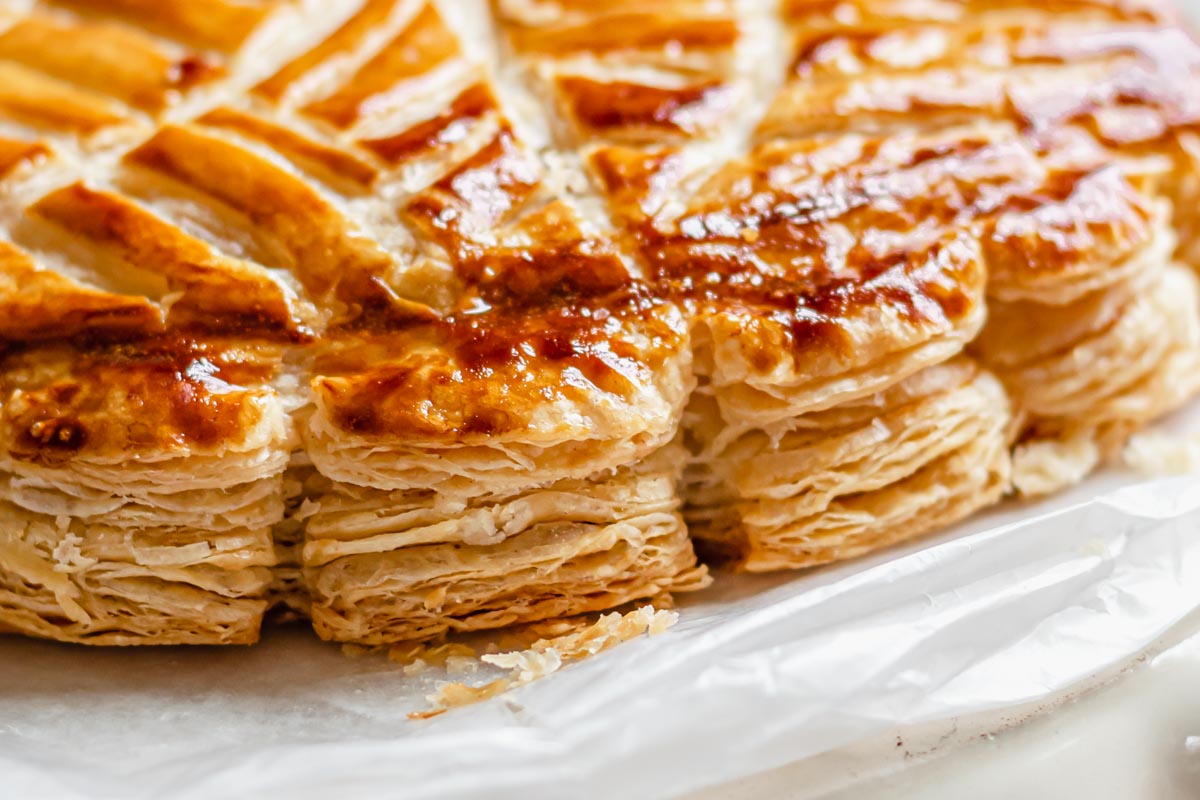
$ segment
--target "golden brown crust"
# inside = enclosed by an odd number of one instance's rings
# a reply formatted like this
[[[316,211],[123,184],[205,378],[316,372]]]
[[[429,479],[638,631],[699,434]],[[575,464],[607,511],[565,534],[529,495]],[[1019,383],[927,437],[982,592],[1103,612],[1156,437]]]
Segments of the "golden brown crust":
[[[0,327],[6,343],[52,340],[87,335],[125,335],[160,329],[162,312],[144,298],[99,290],[79,283],[57,273],[39,268],[28,254],[9,244],[0,241]]]
[[[368,116],[378,114],[412,98],[414,93],[408,83],[422,77],[460,54],[458,39],[447,26],[440,13],[432,3],[425,3],[417,14],[402,29],[399,33],[369,60],[336,92],[307,106],[305,112],[343,129]]]
[[[104,127],[121,123],[127,119],[119,106],[101,94],[80,88],[15,62],[0,62],[0,112],[12,120],[35,127],[83,135],[91,134]]]
[[[50,155],[53,151],[45,143],[38,141],[28,141],[0,137],[0,180],[24,164],[29,164]]]
[[[0,35],[0,58],[26,65],[50,76],[70,81],[82,87],[110,96],[136,108],[152,112],[162,110],[172,97],[218,75],[220,69],[196,55],[173,57],[146,35],[127,27],[102,23],[67,24],[52,18],[37,16],[20,21]],[[70,46],[64,46],[64,40],[70,39]]]
[[[286,426],[275,391],[266,385],[278,363],[279,349],[266,345],[249,347],[167,340],[115,346],[82,354],[59,346],[33,349],[8,356],[3,375],[3,452],[9,459],[34,463],[64,463],[78,458],[117,462],[133,456],[156,457],[177,454],[217,454],[247,450],[282,436],[278,432]]]
[[[1008,118],[1036,129],[1069,122],[1098,122],[1105,117],[1119,126],[1111,131],[1113,141],[1146,136],[1145,120],[1130,119],[1123,125],[1107,109],[1131,104],[1170,126],[1193,121],[1184,85],[1195,62],[1194,45],[1159,12],[1162,5],[1070,1],[1042,4],[953,2],[943,18],[897,3],[858,1],[836,16],[818,4],[796,3],[791,9],[797,35],[793,76],[764,120],[765,135],[914,125],[942,125],[948,120],[989,116]]]

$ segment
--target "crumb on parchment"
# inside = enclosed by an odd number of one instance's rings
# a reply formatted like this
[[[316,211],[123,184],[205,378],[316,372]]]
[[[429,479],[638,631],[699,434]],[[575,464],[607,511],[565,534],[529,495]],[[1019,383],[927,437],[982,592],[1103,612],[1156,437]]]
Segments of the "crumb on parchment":
[[[647,605],[624,614],[612,612],[585,626],[570,624],[567,631],[550,638],[540,638],[527,649],[495,654],[485,654],[478,660],[510,671],[508,675],[477,687],[458,682],[444,682],[427,699],[431,705],[430,709],[409,714],[410,719],[425,719],[439,715],[452,708],[468,705],[488,699],[556,672],[566,663],[581,660],[644,634],[655,635],[666,630],[678,621],[678,613]]]
[[[388,647],[388,659],[405,668],[405,674],[419,674],[427,667],[441,667],[451,671],[451,660],[459,662],[463,659],[475,660],[477,654],[474,648],[462,643],[445,643],[432,645],[424,643],[410,643]]]
[[[1179,435],[1166,430],[1152,428],[1133,435],[1122,450],[1122,461],[1126,466],[1147,477],[1162,477],[1200,472],[1200,433]]]
[[[351,659],[356,659],[379,652],[381,648],[348,643],[343,643],[341,646],[341,651],[344,656]]]

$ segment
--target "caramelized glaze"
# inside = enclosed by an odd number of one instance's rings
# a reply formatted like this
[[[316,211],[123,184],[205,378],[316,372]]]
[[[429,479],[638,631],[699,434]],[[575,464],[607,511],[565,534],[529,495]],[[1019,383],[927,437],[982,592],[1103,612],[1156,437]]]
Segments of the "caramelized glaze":
[[[306,50],[283,66],[271,76],[255,86],[253,90],[271,100],[279,100],[293,84],[332,59],[353,53],[371,33],[387,22],[388,18],[403,4],[403,0],[366,0],[358,10],[329,36],[324,39],[316,46]]]
[[[364,236],[315,189],[297,175],[233,143],[192,127],[166,126],[127,156],[128,161],[176,179],[246,216],[263,237],[268,237],[287,254],[287,262],[270,266],[289,267],[310,294],[325,302],[332,294],[350,305],[386,305],[393,294],[385,282],[394,259]]]
[[[647,129],[660,133],[664,132],[695,135],[712,126],[729,102],[730,89],[715,81],[681,87],[664,87],[619,81],[603,82],[582,77],[568,76],[560,79],[557,85],[569,118],[585,132],[595,135],[623,135],[641,139]]]
[[[25,219],[62,231],[97,258],[94,279],[54,272],[16,244],[0,250],[5,374],[23,375],[37,358],[60,366],[55,381],[20,384],[24,405],[6,405],[22,457],[40,458],[120,440],[98,415],[131,413],[100,386],[105,380],[145,405],[165,443],[212,446],[241,423],[275,367],[250,372],[203,343],[235,338],[250,349],[289,347],[320,408],[349,436],[454,442],[519,430],[562,397],[582,405],[635,396],[663,363],[687,350],[691,328],[716,320],[736,331],[736,344],[764,374],[784,355],[799,376],[825,356],[864,347],[905,347],[970,326],[982,316],[986,272],[997,282],[1071,270],[1145,246],[1157,217],[1150,186],[1108,166],[1115,147],[1134,155],[1177,153],[1173,138],[1196,125],[1198,49],[1149,4],[1064,0],[1041,4],[971,0],[929,5],[798,0],[785,4],[790,46],[784,82],[746,151],[716,163],[697,161],[690,144],[721,133],[741,106],[733,55],[745,33],[730,3],[597,4],[573,0],[493,4],[503,52],[541,96],[553,133],[598,142],[585,152],[592,185],[561,191],[551,159],[522,139],[492,82],[432,4],[368,0],[267,73],[250,94],[198,112],[194,122],[159,123],[121,158],[115,187],[71,183],[32,202]],[[89,134],[165,108],[176,96],[222,76],[228,52],[250,38],[274,5],[213,0],[178,9],[136,0],[71,0],[87,19],[23,22],[0,36],[0,117],[48,129],[49,144],[0,141],[0,172],[34,160],[62,134]],[[74,59],[33,46],[63,27],[99,31],[86,50],[105,68],[87,76]],[[131,18],[177,41],[169,47],[110,21]],[[69,368],[52,341],[68,341],[81,358]],[[418,161],[430,172],[413,187],[398,188]],[[597,198],[605,212],[586,221],[580,207]],[[122,277],[149,275],[140,289],[117,288]],[[286,121],[295,109],[310,118],[303,131]],[[355,204],[375,203],[369,221]],[[125,41],[131,62],[115,63]]]
[[[108,126],[120,124],[127,120],[127,115],[117,104],[101,94],[80,88],[14,62],[0,61],[0,115],[37,128],[88,135]]]
[[[342,128],[348,127],[362,118],[397,108],[408,98],[402,84],[424,74],[433,67],[449,61],[460,53],[458,40],[448,28],[434,5],[427,2],[412,21],[390,42],[365,64],[335,93],[306,107],[306,112]]]
[[[261,386],[275,371],[279,353],[269,349],[222,345],[219,341],[199,342],[175,337],[99,347],[82,354],[57,347],[23,350],[9,356],[3,387],[9,399],[0,413],[0,433],[12,458],[52,464],[86,450],[95,453],[204,449],[209,451],[239,444],[261,422],[271,391]]]
[[[486,116],[498,113],[500,109],[491,87],[483,83],[475,83],[457,95],[447,108],[430,118],[396,134],[361,140],[359,144],[390,164],[397,164],[450,146],[465,137],[469,129]]]
[[[513,33],[514,46],[523,51],[562,54],[581,51],[599,53],[626,50],[652,50],[670,47],[686,50],[730,48],[736,44],[739,28],[735,20],[725,15],[702,16],[692,17],[641,11],[625,11],[599,8],[601,13],[585,22],[517,27]]]
[[[951,4],[954,17],[922,16],[917,6],[848,4],[856,12],[838,17],[820,4],[796,3],[789,7],[798,29],[790,81],[762,122],[763,137],[808,135],[820,132],[916,123],[932,127],[985,116],[1007,119],[1028,130],[1039,131],[1067,124],[1087,125],[1115,146],[1153,141],[1200,120],[1200,92],[1196,89],[1199,66],[1197,47],[1180,29],[1146,26],[1165,22],[1156,5],[1061,0],[1045,7],[1014,1],[994,4],[966,2]],[[1019,25],[1012,24],[1012,12],[1023,10]],[[857,22],[842,24],[830,20],[856,18]]]
[[[84,285],[49,270],[41,269],[28,254],[9,244],[0,241],[0,343],[6,347],[27,342],[61,339],[124,338],[161,332],[163,324],[162,311],[144,298],[105,291]]]
[[[52,150],[45,143],[38,141],[31,142],[11,139],[0,137],[0,179],[23,164],[32,163],[51,154]]]
[[[379,170],[372,164],[351,152],[327,145],[266,119],[230,107],[220,107],[204,114],[196,120],[203,125],[231,130],[250,139],[260,141],[328,183],[339,185],[350,184],[361,190],[368,190],[378,177]]]
[[[543,406],[562,400],[587,405],[597,391],[630,401],[659,364],[684,346],[688,334],[678,314],[661,300],[632,285],[601,294],[570,293],[562,289],[557,295],[490,307],[483,313],[471,308],[407,330],[330,341],[314,364],[314,390],[339,426],[354,435],[372,437],[407,436],[418,442],[445,439],[470,441],[528,428]]]
[[[266,336],[281,335],[287,338],[305,334],[304,322],[294,304],[287,287],[257,265],[217,254],[212,248],[136,204],[110,192],[95,191],[80,182],[45,196],[28,210],[31,215],[60,225],[65,235],[88,241],[99,250],[112,252],[124,269],[139,270],[163,276],[167,290],[181,292],[166,312],[171,327],[216,330],[231,328]]]

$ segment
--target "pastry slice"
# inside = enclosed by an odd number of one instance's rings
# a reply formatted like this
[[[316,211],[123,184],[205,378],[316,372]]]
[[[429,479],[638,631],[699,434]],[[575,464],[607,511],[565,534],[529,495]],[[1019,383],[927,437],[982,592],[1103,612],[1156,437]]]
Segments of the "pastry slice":
[[[449,632],[466,632],[602,610],[667,592],[699,589],[709,582],[705,569],[697,566],[686,526],[680,514],[676,483],[685,454],[679,447],[667,447],[641,463],[587,479],[563,479],[515,493],[462,498],[430,490],[387,491],[325,481],[308,487],[312,498],[305,512],[304,577],[311,596],[313,625],[321,638],[370,644],[434,638]]]
[[[694,551],[750,571],[812,566],[858,555],[947,526],[1016,489],[1036,495],[1081,478],[1137,428],[1183,404],[1200,386],[1196,266],[1200,50],[1154,0],[789,0],[785,2],[494,0],[473,5],[415,0],[297,3],[284,0],[44,0],[0,15],[0,628],[65,641],[124,644],[252,642],[272,607],[307,616],[324,639],[380,645],[592,612],[708,583]]]
[[[211,344],[197,350],[166,341],[158,347],[118,345],[83,355],[53,345],[8,356],[4,361],[0,469],[0,626],[44,638],[99,644],[250,643],[258,639],[275,557],[270,529],[284,514],[281,475],[294,442],[291,425],[274,390],[265,382],[273,367],[270,352]]]
[[[986,255],[991,273],[989,322],[972,348],[1008,387],[1021,422],[1021,442],[1016,450],[1015,485],[1025,495],[1044,494],[1079,480],[1100,462],[1118,452],[1128,435],[1152,420],[1184,405],[1200,388],[1200,313],[1194,276],[1174,264],[1176,244],[1168,202],[1152,193],[1154,176],[1130,174],[1101,159],[1093,163],[1051,164],[1041,188],[1013,201],[985,226]]]
[[[694,400],[689,413],[690,431],[696,452],[685,481],[686,517],[703,555],[749,572],[811,566],[852,557],[942,528],[1000,499],[1009,486],[1010,404],[999,382],[970,359],[960,358],[928,368],[876,394],[744,432],[731,440],[715,403],[701,391]]]
[[[670,590],[697,588],[705,583],[679,512],[675,481],[681,458],[661,453],[673,441],[693,382],[687,324],[678,306],[645,293],[611,245],[598,237],[571,204],[547,195],[543,166],[503,124],[475,153],[404,202],[403,216],[420,235],[431,274],[452,274],[459,290],[441,310],[392,329],[345,328],[312,349],[312,407],[302,430],[309,459],[326,487],[306,490],[310,501],[302,560],[315,628],[325,638],[376,643],[426,638],[608,608]],[[585,498],[612,497],[594,508]]]
[[[822,142],[765,142],[746,159],[693,179],[692,203],[681,208],[654,194],[668,173],[686,182],[687,152],[601,149],[592,162],[618,217],[623,220],[666,295],[675,295],[692,314],[698,388],[685,415],[686,440],[693,454],[684,481],[685,515],[703,554],[754,571],[807,566],[850,557],[948,525],[999,499],[1009,486],[1010,407],[1001,384],[960,353],[983,325],[985,276],[982,250],[971,225],[981,214],[967,185],[1008,192],[1028,179],[1031,158],[1006,127],[984,127],[879,140],[854,135]]]

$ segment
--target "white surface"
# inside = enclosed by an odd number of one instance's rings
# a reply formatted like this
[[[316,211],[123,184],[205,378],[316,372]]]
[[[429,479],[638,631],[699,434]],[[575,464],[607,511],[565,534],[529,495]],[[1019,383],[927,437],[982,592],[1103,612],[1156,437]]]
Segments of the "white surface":
[[[689,800],[778,800],[816,794],[824,800],[892,800],[898,796],[912,800],[994,800],[1084,797],[1094,800],[1193,800],[1200,797],[1200,619],[1186,626],[1187,638],[1101,687],[1020,725],[989,736],[953,723],[938,733],[932,750],[923,750],[929,735],[912,742],[904,729],[872,746],[824,756],[696,794]],[[1008,726],[1021,719],[999,717],[995,722]]]

